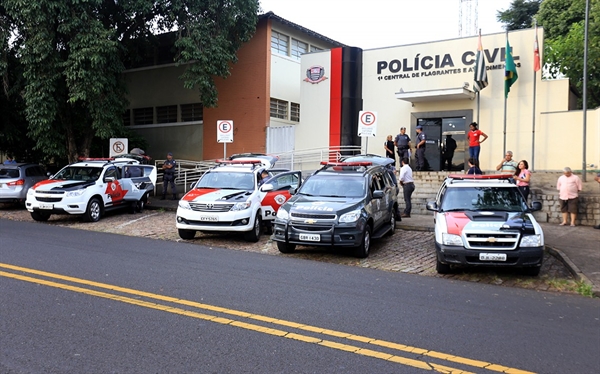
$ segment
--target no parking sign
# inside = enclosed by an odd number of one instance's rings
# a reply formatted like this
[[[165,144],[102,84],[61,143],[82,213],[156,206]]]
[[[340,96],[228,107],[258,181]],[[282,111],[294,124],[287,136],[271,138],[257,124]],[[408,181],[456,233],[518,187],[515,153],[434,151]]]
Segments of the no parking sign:
[[[233,120],[217,120],[217,143],[233,143]]]
[[[370,111],[360,111],[359,114],[358,132],[358,136],[365,137],[376,137],[377,121],[377,113]]]

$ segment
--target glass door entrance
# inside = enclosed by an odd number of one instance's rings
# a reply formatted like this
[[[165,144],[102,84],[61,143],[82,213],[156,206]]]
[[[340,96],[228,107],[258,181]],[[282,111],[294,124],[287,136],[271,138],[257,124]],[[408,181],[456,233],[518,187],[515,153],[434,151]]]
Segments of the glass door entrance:
[[[425,156],[426,157],[425,170],[436,171],[443,171],[441,170],[453,171],[464,170],[465,162],[465,137],[466,119],[463,117],[447,118],[423,118],[417,119],[417,125],[423,126],[423,131],[427,138]]]

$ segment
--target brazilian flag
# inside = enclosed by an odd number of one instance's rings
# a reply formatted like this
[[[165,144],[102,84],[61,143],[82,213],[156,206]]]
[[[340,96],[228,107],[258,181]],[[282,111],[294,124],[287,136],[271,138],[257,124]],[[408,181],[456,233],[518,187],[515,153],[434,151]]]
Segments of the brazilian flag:
[[[510,88],[513,84],[518,78],[516,67],[512,54],[510,45],[507,36],[505,55],[505,98],[507,98],[510,91]]]

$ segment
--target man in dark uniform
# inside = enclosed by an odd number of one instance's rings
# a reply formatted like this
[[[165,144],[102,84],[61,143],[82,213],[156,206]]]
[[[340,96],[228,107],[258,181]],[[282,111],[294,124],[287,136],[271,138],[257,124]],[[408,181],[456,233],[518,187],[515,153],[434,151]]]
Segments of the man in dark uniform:
[[[416,127],[417,137],[416,153],[417,167],[416,171],[423,171],[427,168],[425,166],[426,164],[425,154],[426,144],[426,136],[422,129],[420,125]]]
[[[396,137],[393,144],[397,147],[397,151],[400,160],[403,158],[409,158],[409,153],[411,146],[411,141],[410,137],[406,133],[406,128],[401,126],[400,133]]]
[[[446,164],[447,164],[447,169],[445,170],[451,171],[452,169],[452,161],[457,145],[456,141],[453,138],[451,134],[447,134],[446,137],[445,141],[445,145],[443,155],[442,165],[442,169],[444,169]]]
[[[176,190],[175,181],[176,162],[173,158],[171,151],[167,155],[167,160],[164,161],[162,168],[164,173],[163,180],[163,190],[161,200],[165,200],[167,192],[168,186],[170,183],[172,196],[172,200],[177,200],[177,194]]]

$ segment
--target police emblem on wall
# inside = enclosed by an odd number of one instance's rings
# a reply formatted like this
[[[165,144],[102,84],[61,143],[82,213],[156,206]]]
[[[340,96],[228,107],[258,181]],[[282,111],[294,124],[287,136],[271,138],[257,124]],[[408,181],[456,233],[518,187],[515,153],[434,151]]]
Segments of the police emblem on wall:
[[[314,84],[315,84],[327,79],[328,78],[324,76],[324,71],[325,71],[324,67],[320,66],[313,66],[308,69],[307,68],[306,75],[308,77],[303,80],[305,81]]]

